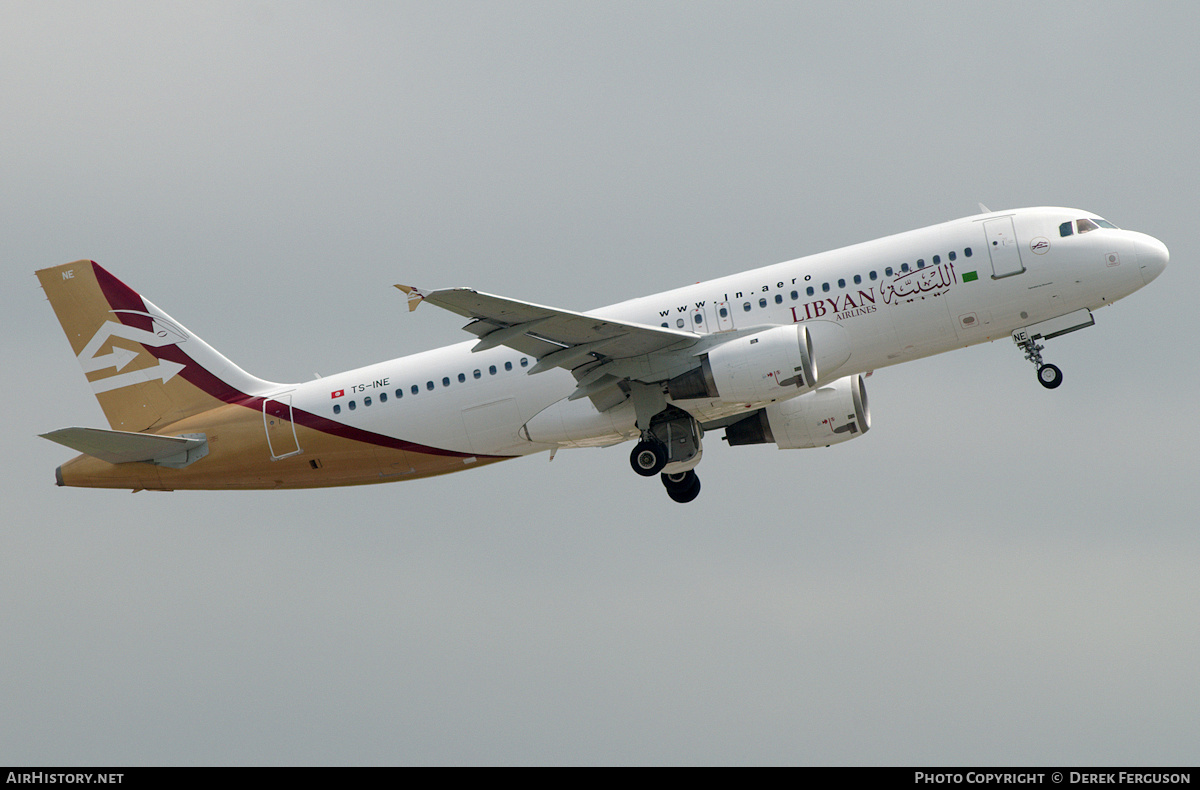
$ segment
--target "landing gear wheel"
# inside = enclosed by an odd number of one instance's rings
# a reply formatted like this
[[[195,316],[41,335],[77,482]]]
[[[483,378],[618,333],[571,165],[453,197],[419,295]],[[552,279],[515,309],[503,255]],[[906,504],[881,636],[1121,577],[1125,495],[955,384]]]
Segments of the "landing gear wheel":
[[[664,486],[669,492],[678,491],[685,491],[691,488],[698,480],[696,473],[689,469],[688,471],[676,474],[661,474],[660,477]]]
[[[1048,389],[1053,389],[1058,387],[1062,382],[1063,377],[1060,369],[1052,364],[1044,364],[1039,367],[1037,373],[1038,379],[1042,386]]]
[[[630,457],[630,462],[634,471],[643,476],[649,477],[659,473],[664,468],[668,461],[666,448],[660,443],[649,441],[640,441],[633,450]]]
[[[695,500],[702,488],[698,477],[692,470],[678,475],[660,475],[669,497],[674,501],[680,503],[687,503]]]

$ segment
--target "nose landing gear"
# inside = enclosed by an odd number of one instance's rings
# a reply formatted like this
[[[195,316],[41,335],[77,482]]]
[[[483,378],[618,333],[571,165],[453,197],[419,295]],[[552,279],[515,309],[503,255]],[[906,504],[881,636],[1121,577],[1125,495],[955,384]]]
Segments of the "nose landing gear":
[[[1037,340],[1047,340],[1094,325],[1094,320],[1088,308],[1081,309],[1015,330],[1012,334],[1013,341],[1024,353],[1026,358],[1037,367],[1037,379],[1047,390],[1056,388],[1062,383],[1063,375],[1057,366],[1043,362],[1041,353],[1044,348]]]
[[[1054,389],[1061,385],[1063,378],[1063,374],[1057,366],[1043,362],[1041,353],[1045,346],[1038,343],[1036,337],[1031,335],[1027,329],[1018,329],[1013,334],[1013,340],[1024,353],[1026,359],[1037,366],[1037,377],[1040,384],[1047,389]]]

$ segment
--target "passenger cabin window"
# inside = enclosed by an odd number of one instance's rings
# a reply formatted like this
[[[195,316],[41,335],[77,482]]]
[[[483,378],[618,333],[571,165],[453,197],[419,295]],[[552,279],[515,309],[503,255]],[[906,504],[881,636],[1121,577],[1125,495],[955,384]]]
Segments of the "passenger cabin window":
[[[795,290],[790,291],[790,296],[793,301],[795,301],[799,299],[799,292]]]
[[[528,358],[525,357],[521,358],[520,363],[521,367],[527,367],[528,365]]]
[[[513,369],[513,365],[511,361],[507,361],[504,366],[506,371],[510,371]]]
[[[1097,224],[1088,219],[1080,219],[1076,221],[1077,232],[1081,234],[1100,228]]]
[[[719,311],[720,318],[724,318],[728,317],[728,311],[726,307],[721,307]],[[663,325],[666,326],[666,324]]]
[[[432,380],[428,380],[426,385],[426,389],[429,391],[433,391],[435,388],[434,382]]]
[[[886,267],[884,271],[885,272],[885,276],[890,277],[893,275],[893,271],[892,267]]]
[[[901,271],[904,272],[908,272],[909,270],[909,266],[907,263],[903,263],[901,267]]]
[[[354,411],[356,408],[356,402],[352,400],[348,402],[348,406],[349,410]]]
[[[759,303],[760,308],[764,308],[767,307],[767,300],[764,298],[760,298]]]
[[[496,375],[497,371],[497,369],[495,365],[491,365],[490,367],[489,365],[489,374],[492,375]]]
[[[459,373],[457,377],[459,383],[464,383],[466,379],[466,377],[464,373]]]
[[[869,272],[869,279],[874,282],[877,278],[877,272],[873,270]]]
[[[806,294],[811,297],[815,295],[815,291],[813,286],[808,286],[806,290]]]
[[[443,387],[449,387],[450,385],[450,378],[448,377],[443,377],[442,381]]]
[[[774,298],[775,303],[778,304],[782,304],[783,300],[783,295],[781,294],[776,294]]]
[[[700,313],[696,313],[694,316],[694,323],[698,325],[703,324],[703,315]]]
[[[839,278],[838,281],[838,287],[844,289],[846,286],[846,282],[844,278]]]
[[[972,256],[972,251],[970,247],[966,247],[965,249],[964,247],[964,255],[968,258]]]
[[[743,306],[743,308],[745,312],[749,312],[751,309],[751,303],[749,302],[745,302]]]
[[[387,393],[384,392],[380,393],[379,398],[381,403],[386,403],[388,398]]]
[[[419,389],[418,385],[414,384],[415,385],[412,385],[410,389],[412,394],[415,395],[419,393]]]
[[[830,290],[830,283],[826,282],[822,284],[822,291],[825,292],[829,292]]]
[[[948,254],[948,258],[951,262],[955,261],[957,256],[955,251],[950,251]]]
[[[685,324],[684,319],[680,318],[676,321],[677,328],[683,328]]]
[[[373,404],[372,403],[372,399],[368,396],[364,398],[364,407],[368,407]]]
[[[477,369],[475,369],[472,374],[474,379],[480,379],[482,375],[482,374],[481,370]]]
[[[934,255],[932,259],[932,264],[936,265],[940,264],[940,256],[938,255]]]
[[[1061,237],[1067,237],[1073,234],[1073,224],[1070,220],[1066,222],[1062,223],[1059,227]]]
[[[337,404],[336,403],[333,407],[333,412],[335,415],[341,413],[341,406]]]
[[[853,276],[853,282],[857,285],[861,284],[862,280],[862,279],[861,275],[857,274]]]

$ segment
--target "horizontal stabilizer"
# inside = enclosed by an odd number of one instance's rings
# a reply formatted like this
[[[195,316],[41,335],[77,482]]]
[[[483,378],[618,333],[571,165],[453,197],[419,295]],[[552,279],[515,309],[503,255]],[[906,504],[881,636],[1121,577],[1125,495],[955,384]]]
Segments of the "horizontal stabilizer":
[[[40,435],[49,440],[112,464],[144,462],[180,469],[208,454],[207,438],[202,434],[178,436],[166,436],[80,427],[70,427]]]

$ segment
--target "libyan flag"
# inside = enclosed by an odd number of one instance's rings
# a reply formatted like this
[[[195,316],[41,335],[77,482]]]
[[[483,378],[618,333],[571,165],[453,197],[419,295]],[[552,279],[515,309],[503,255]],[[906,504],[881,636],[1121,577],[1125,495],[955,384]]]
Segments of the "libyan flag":
[[[962,281],[963,283],[974,281],[978,279],[978,275],[976,271],[967,272],[962,275]]]

